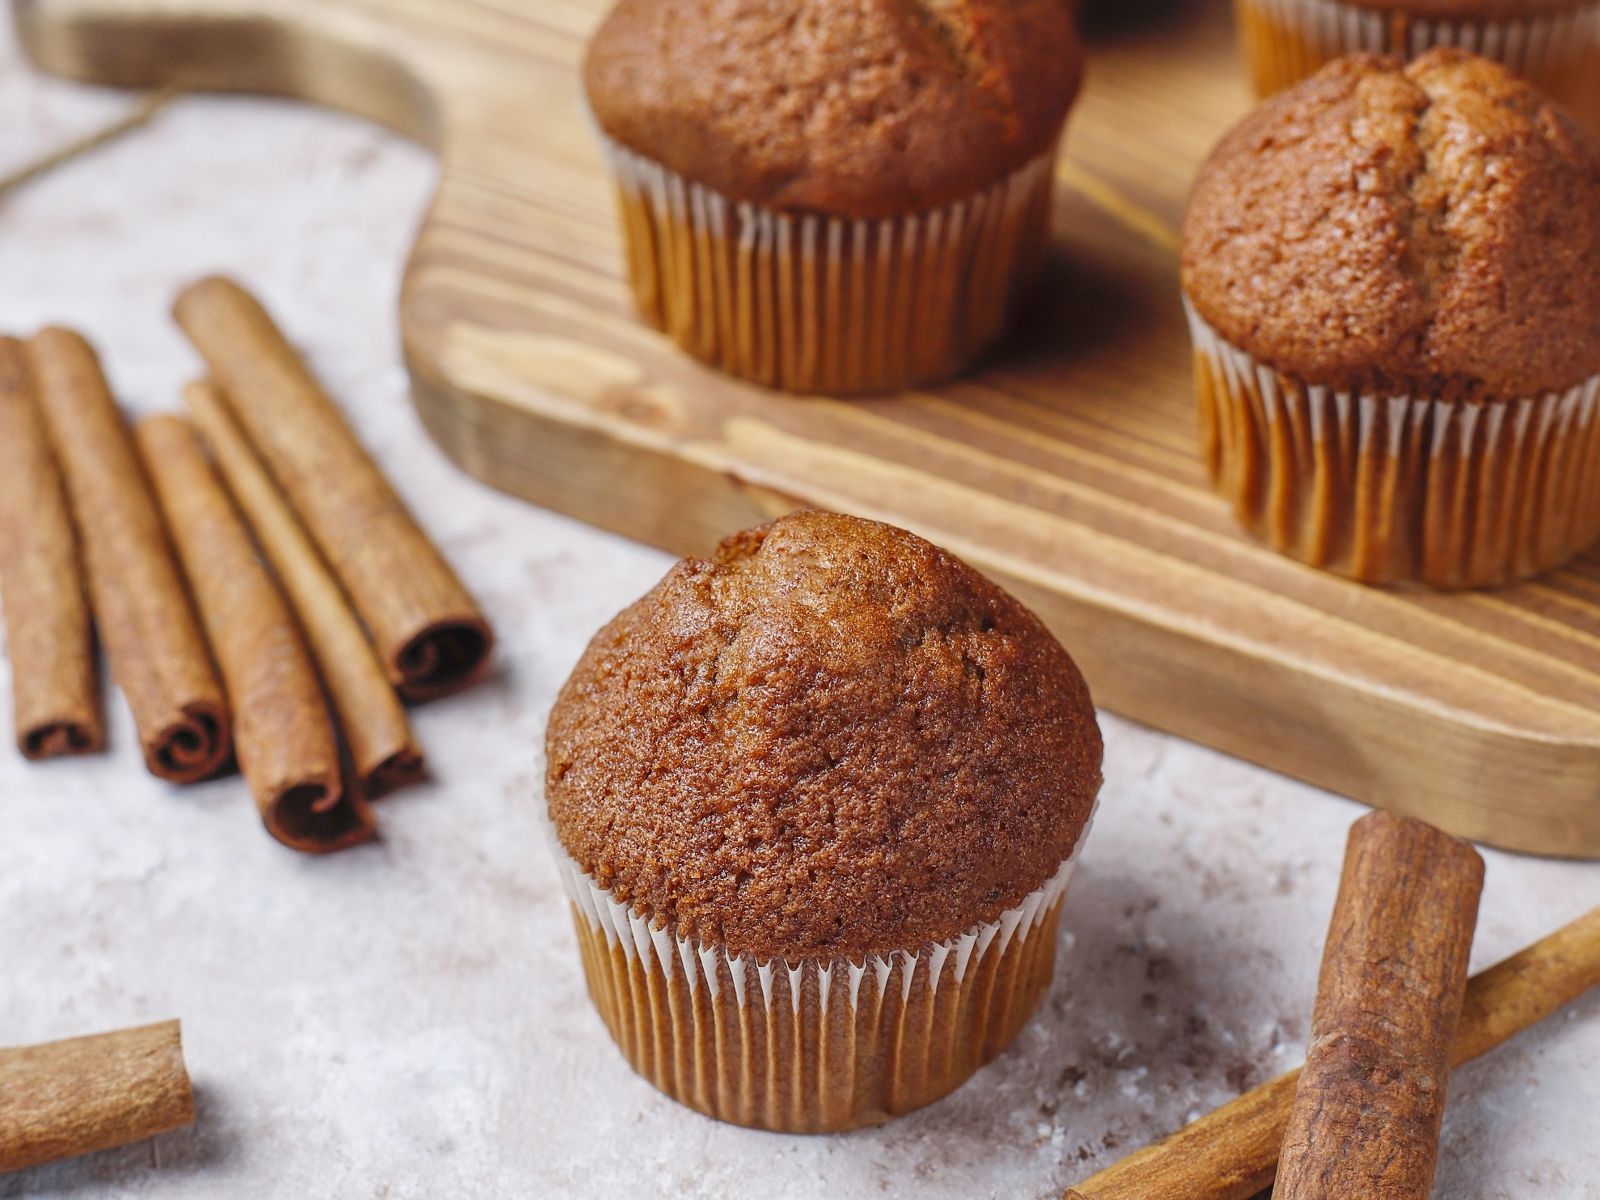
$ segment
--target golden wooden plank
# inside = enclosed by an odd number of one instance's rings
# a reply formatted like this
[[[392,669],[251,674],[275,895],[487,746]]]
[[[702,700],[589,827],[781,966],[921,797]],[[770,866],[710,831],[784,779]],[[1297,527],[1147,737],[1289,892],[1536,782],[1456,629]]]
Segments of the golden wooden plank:
[[[719,535],[806,502],[850,510],[914,528],[997,576],[1035,607],[1073,649],[1103,706],[1363,800],[1420,815],[1468,837],[1539,853],[1600,857],[1600,556],[1502,593],[1452,596],[1363,588],[1287,562],[1245,540],[1207,486],[1195,456],[1188,342],[1176,291],[1174,235],[1189,177],[1212,142],[1249,104],[1222,2],[1156,6],[1094,45],[1087,90],[1070,121],[1052,261],[1014,336],[971,376],[937,389],[857,402],[777,395],[704,370],[634,319],[623,283],[613,195],[583,114],[576,64],[606,0],[269,0],[13,0],[25,45],[40,64],[65,76],[130,86],[251,90],[295,96],[364,114],[440,148],[443,178],[408,264],[399,316],[418,409],[431,433],[464,468],[520,496],[680,553],[706,549]]]

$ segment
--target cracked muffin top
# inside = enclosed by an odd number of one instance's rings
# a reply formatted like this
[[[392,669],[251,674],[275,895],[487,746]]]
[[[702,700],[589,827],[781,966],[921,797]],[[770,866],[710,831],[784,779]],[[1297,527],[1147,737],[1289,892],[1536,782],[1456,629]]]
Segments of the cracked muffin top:
[[[557,698],[548,726],[546,793],[551,821],[568,854],[615,898],[680,936],[762,958],[857,957],[951,938],[999,915],[1049,880],[1079,841],[1101,782],[1101,740],[1087,687],[1070,657],[1030,611],[988,579],[922,539],[890,525],[804,510],[724,540],[710,560],[686,559],[595,636]]]
[[[621,145],[730,198],[773,208],[861,218],[887,217],[951,203],[991,185],[1046,150],[1055,140],[1078,87],[1082,58],[1067,6],[1060,0],[620,0],[590,42],[584,80],[593,113],[606,134]]]
[[[1570,388],[1600,372],[1600,142],[1532,87],[1492,62],[1453,50],[1435,50],[1409,65],[1374,55],[1343,58],[1259,107],[1221,141],[1199,173],[1189,204],[1182,245],[1182,286],[1197,311],[1224,339],[1278,370],[1339,389],[1502,401]]]

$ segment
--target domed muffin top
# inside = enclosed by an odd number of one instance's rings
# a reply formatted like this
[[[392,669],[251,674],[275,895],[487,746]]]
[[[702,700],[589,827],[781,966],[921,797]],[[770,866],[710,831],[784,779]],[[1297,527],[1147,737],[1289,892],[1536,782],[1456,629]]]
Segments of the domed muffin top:
[[[592,110],[605,134],[622,145],[732,199],[783,210],[807,210],[858,218],[894,216],[953,202],[994,183],[1044,151],[1055,138],[1078,87],[1083,57],[1064,0],[619,0],[590,43],[584,78]]]
[[[849,957],[919,947],[995,918],[1047,882],[1074,848],[1100,787],[1101,741],[1087,687],[1069,656],[1029,610],[965,564],[904,530],[857,518],[806,510],[726,539],[710,561],[688,558],[596,635],[560,693],[548,727],[546,795],[556,833],[572,858],[613,896],[675,933],[760,958]]]
[[[1462,399],[1507,400],[1573,387],[1600,370],[1600,140],[1500,66],[1454,50],[1434,50],[1408,66],[1373,55],[1341,59],[1260,107],[1225,137],[1201,169],[1190,202],[1181,250],[1183,287],[1198,312],[1224,339],[1279,370],[1334,388]]]

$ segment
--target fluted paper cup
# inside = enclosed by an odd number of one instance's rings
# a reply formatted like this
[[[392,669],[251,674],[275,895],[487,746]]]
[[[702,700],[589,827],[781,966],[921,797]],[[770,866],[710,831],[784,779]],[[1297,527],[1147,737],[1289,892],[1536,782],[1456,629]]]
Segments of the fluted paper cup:
[[[1278,551],[1305,562],[1371,583],[1418,582],[1445,589],[1497,586],[1553,568],[1594,543],[1600,534],[1600,375],[1570,389],[1504,401],[1470,401],[1351,392],[1311,385],[1282,374],[1222,339],[1190,306],[1202,447],[1214,483],[1249,531]]]
[[[985,191],[944,207],[886,219],[852,219],[779,211],[730,199],[602,137],[618,186],[630,284],[640,313],[692,355],[732,374],[781,390],[848,393],[892,390],[950,375],[971,361],[1000,335],[1015,296],[1036,271],[1048,236],[1055,146]]]
[[[861,959],[764,960],[679,936],[616,900],[568,855],[552,832],[550,842],[569,899],[590,995],[617,1044],[633,1067],[666,1094],[714,1119],[783,1132],[828,1132],[879,1123],[943,1097],[1006,1048],[1031,1015],[1052,978],[1059,914],[1079,848],[1045,884],[991,922],[976,924],[958,937]]]
[[[1440,45],[1454,47],[1497,60],[1594,121],[1600,113],[1600,82],[1594,74],[1600,66],[1600,3],[1575,3],[1565,12],[1535,14],[1509,19],[1433,18],[1335,0],[1236,0],[1236,15],[1256,94],[1263,97],[1294,84],[1336,57],[1359,52],[1393,54],[1410,60]]]

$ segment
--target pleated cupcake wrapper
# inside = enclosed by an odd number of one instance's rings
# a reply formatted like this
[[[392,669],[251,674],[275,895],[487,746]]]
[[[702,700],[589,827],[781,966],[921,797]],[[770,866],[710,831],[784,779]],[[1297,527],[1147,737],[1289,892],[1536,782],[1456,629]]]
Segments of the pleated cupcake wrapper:
[[[1494,586],[1559,565],[1600,538],[1600,375],[1572,389],[1509,401],[1476,402],[1358,393],[1305,384],[1277,372],[1222,339],[1186,302],[1194,345],[1203,450],[1214,481],[1249,531],[1288,556],[1368,582],[1418,581],[1441,588]]]
[[[1537,14],[1511,19],[1434,19],[1407,14],[1399,9],[1373,9],[1336,0],[1237,0],[1238,15],[1257,92],[1262,96],[1292,85],[1335,57],[1360,52],[1395,54],[1411,60],[1436,47],[1455,47],[1499,61],[1564,101],[1578,102],[1598,85],[1590,72],[1600,54],[1600,3],[1583,5],[1565,13]]]
[[[572,908],[589,991],[614,1038],[634,1068],[670,1096],[710,1116],[749,1126],[793,1132],[822,1132],[873,1124],[931,1102],[952,1090],[1008,1045],[1033,1011],[1051,979],[1061,903],[1077,859],[1077,847],[1047,883],[995,919],[945,941],[862,959],[763,960],[674,935],[613,898],[568,855],[551,832],[552,849]]]
[[[618,185],[631,284],[640,313],[692,355],[741,377],[786,390],[844,393],[889,390],[948,376],[974,358],[1000,334],[1015,295],[1037,270],[1048,233],[1055,146],[985,191],[944,207],[887,219],[852,219],[779,211],[734,201],[602,137]]]

